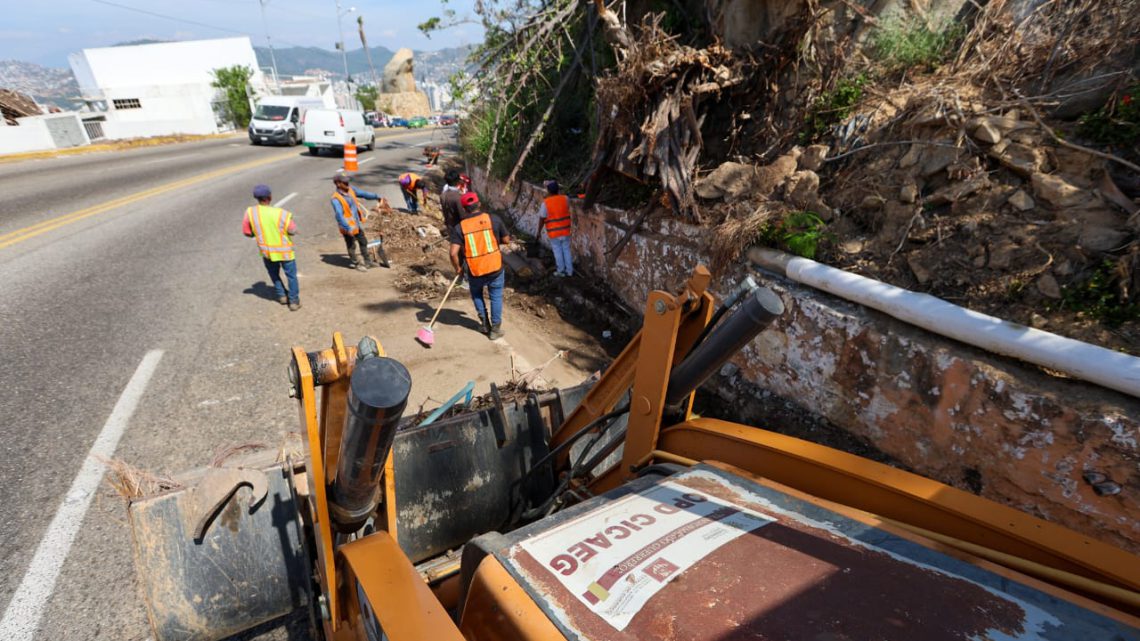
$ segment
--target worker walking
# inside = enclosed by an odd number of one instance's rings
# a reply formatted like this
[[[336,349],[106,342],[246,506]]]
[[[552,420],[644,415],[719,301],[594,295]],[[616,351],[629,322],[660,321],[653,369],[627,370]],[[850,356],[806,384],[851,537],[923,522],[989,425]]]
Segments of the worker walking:
[[[296,311],[301,307],[294,248],[290,235],[296,233],[296,227],[291,213],[282,209],[271,205],[272,197],[271,190],[267,185],[259,184],[254,187],[253,196],[258,204],[247,208],[243,221],[243,235],[256,239],[265,267],[274,286],[277,300],[280,304],[287,304],[291,311]],[[281,272],[283,268],[288,282],[288,290],[282,280]]]
[[[473,191],[462,196],[463,213],[460,223],[450,229],[450,259],[456,273],[466,272],[472,300],[483,327],[483,331],[492,341],[503,336],[501,327],[503,291],[505,277],[502,261],[501,246],[510,243],[512,239],[500,218],[482,211],[478,197]],[[490,300],[490,317],[482,294],[485,288],[488,292]]]
[[[355,189],[349,186],[350,178],[345,174],[338,174],[333,178],[336,189],[331,198],[331,203],[340,232],[344,238],[348,255],[353,267],[360,271],[365,271],[370,267],[378,267],[377,263],[369,259],[367,251],[367,239],[363,229],[364,209],[358,198],[380,201],[380,196],[374,193]],[[358,248],[360,253],[359,260],[355,252]]]
[[[558,182],[551,180],[546,183],[548,194],[540,208],[538,215],[547,234],[555,258],[556,268],[555,277],[568,277],[573,275],[573,266],[571,252],[571,234],[572,226],[569,199],[561,193]]]
[[[425,203],[427,195],[427,188],[426,183],[419,175],[412,173],[404,173],[399,178],[399,184],[409,213],[416,214],[419,212],[420,196],[421,194]]]

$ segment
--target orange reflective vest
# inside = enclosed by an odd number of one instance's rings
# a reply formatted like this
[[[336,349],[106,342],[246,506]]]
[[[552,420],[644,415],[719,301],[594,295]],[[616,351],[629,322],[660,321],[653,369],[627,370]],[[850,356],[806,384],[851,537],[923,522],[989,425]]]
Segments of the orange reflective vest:
[[[295,260],[294,247],[287,230],[291,222],[292,213],[279,208],[262,205],[247,208],[246,215],[255,234],[255,238],[262,256],[274,262]]]
[[[354,236],[358,233],[360,224],[357,218],[364,209],[357,198],[354,190],[350,187],[348,193],[356,207],[356,214],[353,213],[353,209],[349,206],[348,200],[338,191],[334,191],[332,198],[335,201],[339,201],[341,206],[344,217],[350,229],[348,232],[338,226],[342,235],[349,236]]]
[[[399,176],[401,188],[405,191],[411,193],[421,188],[420,183],[421,179],[417,174],[411,173],[406,173]],[[410,181],[406,187],[402,182],[402,181],[405,176],[410,177]]]
[[[549,238],[557,238],[570,235],[571,231],[571,223],[569,201],[567,196],[559,194],[547,197],[544,201],[547,213],[545,228]]]
[[[497,240],[495,236],[491,219],[488,214],[484,213],[460,220],[460,228],[463,234],[465,260],[471,276],[477,277],[495,273],[502,268],[502,258]]]

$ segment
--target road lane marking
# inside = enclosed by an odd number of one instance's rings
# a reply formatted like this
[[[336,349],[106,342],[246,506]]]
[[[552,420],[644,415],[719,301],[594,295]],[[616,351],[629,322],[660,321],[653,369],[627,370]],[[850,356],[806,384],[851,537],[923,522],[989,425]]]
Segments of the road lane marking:
[[[375,159],[374,155],[359,161],[358,164],[361,165],[371,161]]]
[[[163,355],[163,350],[152,350],[145,355],[118,400],[42,539],[27,571],[0,621],[0,639],[7,641],[31,641],[35,635],[65,560],[106,470],[106,462],[113,454]]]
[[[245,163],[241,163],[165,184],[60,216],[4,234],[0,236],[0,250],[7,247],[83,219],[129,204],[171,191],[225,175],[232,172],[253,168],[296,156],[292,152]]]
[[[272,205],[275,207],[281,207],[298,194],[294,192],[287,195]]]

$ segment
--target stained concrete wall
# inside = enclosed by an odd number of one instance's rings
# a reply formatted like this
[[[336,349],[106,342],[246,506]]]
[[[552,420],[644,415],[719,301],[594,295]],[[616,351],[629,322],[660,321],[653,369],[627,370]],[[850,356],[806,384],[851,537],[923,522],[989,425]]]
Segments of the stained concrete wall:
[[[1084,383],[1052,376],[1036,368],[920,330],[879,313],[768,274],[763,280],[783,297],[788,310],[780,320],[745,349],[708,386],[745,414],[765,416],[764,405],[792,404],[868,441],[909,469],[1140,553],[1140,400]],[[573,244],[576,268],[606,282],[631,308],[641,311],[650,289],[677,290],[697,263],[708,263],[703,241],[706,231],[663,216],[646,222],[611,267],[606,264],[605,251],[616,244],[633,220],[633,213],[602,207],[586,212],[575,202]],[[522,231],[535,235],[543,189],[529,184],[504,197],[501,184],[473,172],[482,199],[503,212]],[[1087,472],[1099,473],[1122,490],[1115,495],[1099,496],[1084,478]],[[737,281],[746,268],[742,265],[720,281],[725,288]]]

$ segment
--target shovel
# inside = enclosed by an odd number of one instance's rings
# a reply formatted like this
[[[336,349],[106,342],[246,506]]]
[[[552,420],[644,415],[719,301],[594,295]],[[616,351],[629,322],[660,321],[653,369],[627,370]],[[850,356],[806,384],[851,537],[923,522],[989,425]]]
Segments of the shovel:
[[[452,290],[458,281],[461,274],[458,272],[451,282],[444,296],[439,305],[436,309],[427,326],[422,327],[417,331],[416,340],[426,347],[431,347],[434,343],[434,336],[432,328],[441,310]]]

